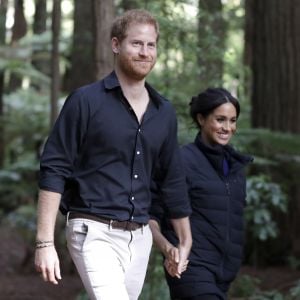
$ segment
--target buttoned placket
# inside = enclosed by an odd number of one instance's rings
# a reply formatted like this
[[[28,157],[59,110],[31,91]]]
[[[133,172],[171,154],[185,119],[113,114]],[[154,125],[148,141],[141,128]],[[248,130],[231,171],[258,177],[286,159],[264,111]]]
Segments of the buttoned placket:
[[[132,167],[132,189],[130,197],[130,202],[132,203],[133,207],[131,218],[132,222],[134,219],[134,210],[135,206],[134,202],[138,199],[135,198],[134,189],[135,185],[136,187],[136,183],[135,181],[139,180],[139,176],[140,176],[138,168],[138,162],[140,161],[141,157],[141,145],[140,147],[141,141],[141,136],[140,138],[141,132],[141,126],[140,124],[137,130],[135,145],[134,152],[134,157]]]
[[[149,106],[146,110],[142,119],[141,123],[139,123],[138,119],[133,109],[130,105],[126,98],[124,96],[124,101],[125,105],[127,105],[129,113],[130,113],[137,123],[138,125],[136,135],[135,145],[133,151],[133,159],[131,172],[132,176],[131,181],[131,192],[129,196],[129,201],[132,205],[133,208],[130,216],[130,220],[134,222],[134,218],[135,208],[136,207],[135,202],[139,199],[137,199],[135,194],[136,186],[137,186],[140,179],[141,174],[139,174],[140,169],[139,171],[138,167],[140,162],[142,158],[142,147],[141,143],[142,127],[144,121],[147,120],[152,117],[153,113],[151,107],[149,112]]]

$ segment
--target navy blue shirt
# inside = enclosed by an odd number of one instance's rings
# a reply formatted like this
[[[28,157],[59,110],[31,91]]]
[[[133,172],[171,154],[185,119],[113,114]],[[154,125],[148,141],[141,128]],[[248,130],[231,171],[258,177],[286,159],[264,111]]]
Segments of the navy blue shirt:
[[[149,218],[148,212],[151,201],[150,183],[155,167],[159,164],[162,175],[160,185],[162,196],[166,209],[166,213],[169,218],[178,218],[187,216],[191,213],[179,154],[177,139],[177,123],[175,113],[170,103],[146,83],[146,87],[151,100],[140,124],[137,117],[123,94],[115,72],[111,74],[102,80],[80,88],[72,93],[67,99],[47,141],[41,159],[39,188],[45,190],[63,194],[60,209],[64,214],[68,211],[76,211],[88,213],[117,220],[131,220],[142,223],[147,223]]]

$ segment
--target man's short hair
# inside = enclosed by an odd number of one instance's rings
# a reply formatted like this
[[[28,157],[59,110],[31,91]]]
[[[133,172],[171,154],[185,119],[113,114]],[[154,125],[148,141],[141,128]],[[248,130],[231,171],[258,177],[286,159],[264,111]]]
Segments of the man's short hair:
[[[133,24],[148,24],[153,26],[154,27],[157,34],[157,41],[159,37],[159,25],[155,18],[147,11],[143,9],[132,9],[127,11],[123,14],[115,19],[112,26],[111,33],[111,38],[116,37],[120,43],[122,41],[126,38],[127,31],[130,25]]]

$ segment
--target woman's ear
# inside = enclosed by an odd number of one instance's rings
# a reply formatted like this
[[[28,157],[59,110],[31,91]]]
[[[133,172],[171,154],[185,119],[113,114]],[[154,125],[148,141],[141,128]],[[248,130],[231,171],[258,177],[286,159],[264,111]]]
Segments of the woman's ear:
[[[200,127],[202,127],[204,123],[205,118],[204,118],[202,114],[198,113],[197,116],[197,122]]]

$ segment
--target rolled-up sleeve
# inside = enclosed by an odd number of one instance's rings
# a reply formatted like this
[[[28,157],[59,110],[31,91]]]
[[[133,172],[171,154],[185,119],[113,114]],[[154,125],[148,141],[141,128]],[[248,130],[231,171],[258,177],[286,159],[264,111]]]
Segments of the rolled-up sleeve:
[[[39,188],[45,190],[63,194],[66,180],[72,175],[80,146],[83,142],[87,124],[87,116],[88,110],[81,96],[80,92],[75,91],[67,98],[59,116],[45,144],[41,158],[40,167]]]

